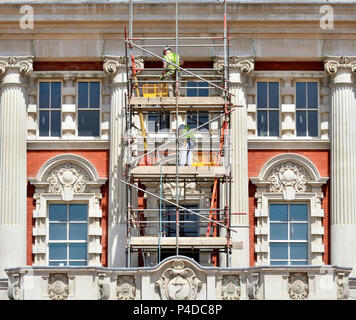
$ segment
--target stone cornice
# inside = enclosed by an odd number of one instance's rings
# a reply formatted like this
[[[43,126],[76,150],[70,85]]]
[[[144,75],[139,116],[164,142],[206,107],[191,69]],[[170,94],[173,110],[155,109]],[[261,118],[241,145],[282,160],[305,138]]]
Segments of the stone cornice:
[[[17,57],[11,56],[9,57],[0,57],[0,75],[6,73],[7,70],[16,70],[20,73],[26,76],[30,75],[33,70],[33,57],[31,56]]]

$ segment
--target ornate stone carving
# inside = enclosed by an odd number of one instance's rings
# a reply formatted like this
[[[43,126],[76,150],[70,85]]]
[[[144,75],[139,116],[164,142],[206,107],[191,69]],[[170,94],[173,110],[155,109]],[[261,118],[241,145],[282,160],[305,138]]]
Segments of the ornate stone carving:
[[[105,59],[104,61],[103,68],[106,73],[111,74],[115,74],[120,68],[124,68],[125,67],[126,59],[124,56],[108,56],[103,58]]]
[[[75,193],[84,193],[86,189],[87,184],[90,179],[89,175],[85,171],[79,167],[71,163],[66,163],[57,167],[50,172],[46,180],[49,184],[49,189],[47,190],[51,193],[60,193],[64,191],[71,191]]]
[[[240,285],[240,281],[239,276],[235,275],[237,276],[225,276],[222,278],[221,295],[222,299],[225,300],[239,300],[241,291]]]
[[[10,300],[19,300],[19,295],[20,289],[19,284],[20,286],[20,274],[13,274],[12,276],[13,280],[9,282],[8,289],[8,296]]]
[[[8,69],[18,69],[20,73],[24,75],[28,75],[33,71],[32,62],[32,57],[8,57],[6,58],[0,58],[0,74],[5,73],[7,68]]]
[[[308,174],[304,168],[298,165],[291,162],[286,162],[274,168],[273,169],[266,180],[272,181],[269,190],[271,192],[283,192],[285,199],[290,200],[294,199],[296,192],[304,192],[311,191],[311,187],[307,185],[310,178]]]
[[[159,279],[155,283],[155,288],[158,290],[162,300],[195,300],[198,292],[202,286],[202,282],[198,278],[193,270],[190,268],[185,267],[184,261],[177,259],[172,262],[172,268],[169,268],[164,271]]]
[[[248,297],[251,299],[257,299],[259,291],[259,274],[257,273],[253,273],[250,280],[247,285],[248,293]]]
[[[356,58],[354,57],[350,57],[343,56],[339,57],[332,57],[328,59],[325,60],[324,68],[326,72],[327,72],[332,75],[336,74],[340,68],[350,68],[352,72],[356,72]]]
[[[179,190],[179,194],[181,197],[185,195],[201,194],[200,193],[200,191],[195,182],[190,182],[186,183],[180,182],[182,183],[178,183]],[[165,183],[163,186],[163,191],[164,195],[169,195],[173,197],[177,196],[176,195],[176,183],[172,182],[168,182],[170,183]]]
[[[293,273],[289,275],[288,284],[288,292],[291,299],[298,300],[303,299],[307,299],[309,294],[309,290],[308,279],[307,274],[301,273]]]
[[[240,57],[232,56],[234,57],[230,57],[230,65],[231,67],[239,69],[241,73],[248,74],[254,71],[254,65],[253,60],[252,58]]]
[[[117,295],[119,300],[134,300],[136,296],[136,287],[135,280],[134,276],[120,276],[118,277],[117,288]]]
[[[349,296],[349,290],[348,277],[346,277],[345,273],[339,272],[338,274],[337,272],[337,277],[336,281],[337,287],[337,298],[340,299],[347,299]]]
[[[99,291],[99,299],[102,300],[107,300],[110,296],[110,284],[106,282],[105,281],[105,275],[104,273],[100,273],[98,276],[97,285],[98,283]]]
[[[66,300],[69,294],[68,276],[65,274],[51,274],[48,281],[48,292],[50,299],[55,300]]]

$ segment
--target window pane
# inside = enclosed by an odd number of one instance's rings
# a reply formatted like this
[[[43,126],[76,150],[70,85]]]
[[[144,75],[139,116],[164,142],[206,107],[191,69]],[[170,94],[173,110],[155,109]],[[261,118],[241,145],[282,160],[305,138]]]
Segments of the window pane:
[[[195,113],[191,114],[187,114],[187,124],[190,129],[196,128],[197,126],[197,114],[193,114]]]
[[[66,240],[67,238],[67,227],[66,223],[50,223],[49,228],[49,240]]]
[[[296,114],[296,122],[297,136],[306,136],[306,111],[297,111]]]
[[[296,82],[296,108],[306,108],[306,83],[304,82]]]
[[[258,82],[257,85],[257,108],[267,108],[267,82]]]
[[[302,261],[293,261],[292,260],[291,265],[308,265],[308,261],[306,260]]]
[[[291,204],[290,207],[290,220],[293,221],[307,221],[308,219],[308,205],[306,204]]]
[[[69,264],[71,266],[85,266],[87,265],[86,261],[70,261]]]
[[[279,83],[277,82],[269,82],[269,108],[279,108]]]
[[[99,126],[100,112],[99,110],[95,111],[91,110],[92,111],[87,111],[79,110],[78,113],[78,135],[81,136],[99,136]]]
[[[270,258],[273,259],[288,259],[288,244],[286,243],[270,243]]]
[[[42,136],[49,136],[49,111],[40,111],[39,114],[39,135]]]
[[[316,111],[308,111],[308,130],[309,136],[316,137],[318,136],[318,112]]]
[[[67,205],[65,204],[50,204],[49,207],[49,217],[50,221],[66,221],[67,219]]]
[[[148,132],[157,132],[158,130],[158,125],[157,127],[158,121],[158,115],[148,115]]]
[[[273,221],[287,221],[288,219],[288,205],[286,204],[270,204],[270,220]]]
[[[90,82],[90,108],[100,108],[100,82]]]
[[[198,124],[199,126],[204,124],[205,123],[209,121],[209,113],[207,112],[199,112],[199,122]],[[208,124],[204,126],[199,129],[199,131],[201,131],[205,132],[209,131],[209,124]]]
[[[61,82],[51,82],[51,108],[61,108]]]
[[[208,97],[209,95],[209,89],[206,87],[209,87],[209,84],[205,82],[200,82],[199,85],[200,88],[198,89],[199,91],[198,93],[200,97]],[[206,89],[201,89],[204,88]]]
[[[307,260],[308,258],[308,254],[307,243],[291,243],[290,246],[290,255],[291,259],[302,259]]]
[[[197,89],[197,83],[195,82],[188,82],[187,85],[187,97],[196,97],[198,92]]]
[[[88,108],[88,82],[78,82],[78,108]]]
[[[317,108],[318,106],[318,87],[317,82],[308,82],[308,108]]]
[[[39,108],[49,108],[49,82],[40,82],[39,85]]]
[[[272,261],[271,260],[270,265],[288,265],[288,261]]]
[[[168,114],[163,114],[161,115],[160,116],[160,131],[162,131],[170,128],[170,115]]]
[[[258,119],[258,136],[267,136],[267,111],[257,111]]]
[[[66,262],[62,261],[51,261],[50,263],[49,261],[49,266],[66,266],[67,264]]]
[[[77,243],[73,243],[69,244],[69,259],[72,260],[72,259],[79,260],[85,260],[87,257],[87,244]]]
[[[67,258],[67,244],[63,243],[50,243],[49,246],[49,259],[52,260],[66,260]]]
[[[279,136],[279,111],[269,111],[269,136]]]
[[[61,111],[51,111],[51,136],[55,137],[59,137],[61,134]]]
[[[87,224],[81,223],[71,223],[69,226],[69,240],[87,240]]]
[[[286,223],[271,223],[270,226],[270,239],[273,240],[288,240],[288,224]]]
[[[307,240],[308,238],[308,225],[303,223],[291,223],[290,226],[290,239],[293,240]]]
[[[87,205],[85,204],[71,204],[69,208],[69,217],[70,221],[87,221]]]

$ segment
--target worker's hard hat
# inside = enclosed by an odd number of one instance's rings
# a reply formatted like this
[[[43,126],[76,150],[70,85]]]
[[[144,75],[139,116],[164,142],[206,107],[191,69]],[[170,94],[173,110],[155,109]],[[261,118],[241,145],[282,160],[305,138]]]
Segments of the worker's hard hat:
[[[171,48],[167,45],[163,48],[163,52],[165,52],[167,50],[171,50]]]

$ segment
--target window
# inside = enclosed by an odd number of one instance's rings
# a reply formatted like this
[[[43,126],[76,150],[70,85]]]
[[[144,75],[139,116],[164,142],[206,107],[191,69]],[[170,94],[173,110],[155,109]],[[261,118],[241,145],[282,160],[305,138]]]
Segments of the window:
[[[279,136],[279,86],[279,82],[257,82],[257,104],[258,132],[258,136]]]
[[[169,131],[170,127],[170,114],[168,113],[159,113],[151,112],[153,113],[149,113],[147,117],[148,121],[148,132],[156,132]]]
[[[49,204],[49,221],[48,244],[48,258],[49,266],[80,266],[87,265],[87,223],[88,209],[86,204]]]
[[[202,111],[200,112],[191,112],[187,113],[187,124],[190,129],[193,129],[198,127],[209,121],[209,112]],[[209,131],[209,124],[205,124],[207,125],[203,126],[196,131]]]
[[[205,82],[187,82],[187,97],[208,97],[209,95],[209,83]]]
[[[39,84],[39,99],[38,103],[39,107],[39,136],[52,137],[61,137],[61,106],[62,102],[61,91],[61,82],[54,81],[52,82],[44,82],[40,81]]]
[[[269,207],[269,227],[270,231],[269,235],[270,239],[269,243],[270,247],[270,265],[308,265],[308,205],[304,203],[274,204],[271,203]]]
[[[99,81],[94,81],[84,82],[80,81],[82,82],[78,82],[78,136],[91,136],[98,137],[100,134],[100,115],[101,93],[101,85]]]
[[[296,82],[296,128],[297,136],[304,136],[317,137],[318,135],[318,83],[316,82]]]
[[[198,220],[198,216],[185,210],[179,209],[179,219],[180,223],[179,228],[179,236],[186,237],[197,237],[201,234],[199,234]],[[171,237],[176,237],[176,206],[167,206],[163,213],[165,213],[164,218],[166,222],[164,225],[164,232],[166,236]],[[185,207],[191,210],[198,209],[198,205],[187,205]]]

